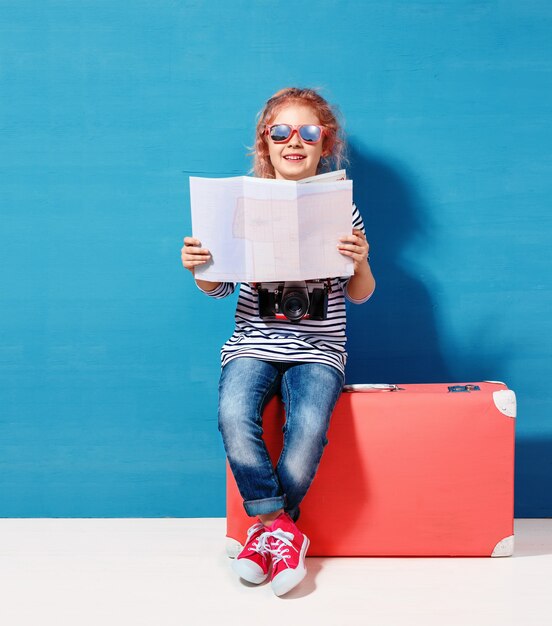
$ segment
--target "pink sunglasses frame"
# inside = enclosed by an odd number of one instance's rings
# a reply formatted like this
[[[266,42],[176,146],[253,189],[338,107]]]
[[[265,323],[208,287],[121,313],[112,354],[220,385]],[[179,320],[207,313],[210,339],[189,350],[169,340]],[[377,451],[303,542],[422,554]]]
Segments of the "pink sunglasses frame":
[[[294,133],[298,133],[297,134],[301,141],[303,141],[309,145],[315,145],[319,143],[323,138],[326,133],[326,127],[321,125],[315,124],[308,124],[294,125],[283,123],[279,124],[265,125],[265,134],[270,138],[273,143],[278,144],[286,143],[288,141],[292,138]],[[300,136],[299,129],[304,126],[315,126],[321,130],[320,138],[316,142],[308,141]],[[280,126],[285,125],[290,127],[291,131],[290,135],[283,140],[279,141],[275,141],[270,135],[270,131],[272,127]]]

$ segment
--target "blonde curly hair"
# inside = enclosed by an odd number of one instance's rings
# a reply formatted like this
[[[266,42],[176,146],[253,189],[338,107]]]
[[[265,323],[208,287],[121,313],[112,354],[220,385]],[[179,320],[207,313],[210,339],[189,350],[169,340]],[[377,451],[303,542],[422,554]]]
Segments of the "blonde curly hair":
[[[296,103],[310,107],[318,117],[321,123],[326,129],[323,140],[323,153],[327,155],[322,157],[317,168],[317,174],[340,168],[347,163],[346,152],[346,145],[343,132],[339,122],[337,109],[329,104],[315,89],[305,88],[288,87],[276,92],[267,102],[262,110],[258,113],[255,137],[255,142],[249,155],[253,157],[253,167],[251,171],[255,176],[265,178],[275,178],[275,171],[270,159],[265,128],[283,107],[291,103]]]

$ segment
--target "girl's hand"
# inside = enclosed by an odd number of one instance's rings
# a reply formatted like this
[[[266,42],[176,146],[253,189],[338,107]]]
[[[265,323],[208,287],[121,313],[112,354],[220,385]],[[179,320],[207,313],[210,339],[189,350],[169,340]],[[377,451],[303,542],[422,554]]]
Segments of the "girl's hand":
[[[359,229],[353,229],[353,234],[351,235],[341,237],[338,246],[340,253],[351,258],[354,263],[354,273],[356,274],[360,270],[367,268],[367,261],[369,249],[369,245],[363,232]]]
[[[199,240],[192,237],[184,237],[184,245],[181,250],[182,265],[194,275],[194,267],[207,263],[212,258],[209,250],[201,247],[201,243]]]

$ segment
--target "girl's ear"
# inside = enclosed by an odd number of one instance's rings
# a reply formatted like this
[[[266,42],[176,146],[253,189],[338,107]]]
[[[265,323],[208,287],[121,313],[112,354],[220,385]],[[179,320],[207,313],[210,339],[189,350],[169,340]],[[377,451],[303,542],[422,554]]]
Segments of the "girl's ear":
[[[323,157],[327,157],[331,155],[333,150],[334,145],[334,141],[328,137],[326,137],[324,141],[323,148],[321,155]]]

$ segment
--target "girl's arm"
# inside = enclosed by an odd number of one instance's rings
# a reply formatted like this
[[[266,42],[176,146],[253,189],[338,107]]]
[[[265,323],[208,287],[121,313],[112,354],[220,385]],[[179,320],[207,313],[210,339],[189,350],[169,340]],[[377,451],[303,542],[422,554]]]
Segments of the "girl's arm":
[[[346,287],[347,295],[351,301],[360,303],[366,301],[372,294],[375,288],[375,280],[370,267],[368,260],[369,245],[364,234],[360,229],[354,228],[352,235],[341,237],[338,247],[339,251],[353,260],[354,266],[354,274],[349,280]]]
[[[201,280],[196,278],[195,281],[198,287],[202,290],[206,292],[209,292],[213,291],[218,288],[221,284],[220,282],[213,282]]]

